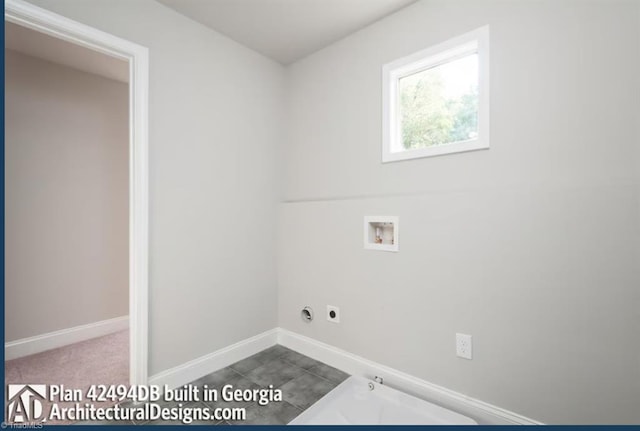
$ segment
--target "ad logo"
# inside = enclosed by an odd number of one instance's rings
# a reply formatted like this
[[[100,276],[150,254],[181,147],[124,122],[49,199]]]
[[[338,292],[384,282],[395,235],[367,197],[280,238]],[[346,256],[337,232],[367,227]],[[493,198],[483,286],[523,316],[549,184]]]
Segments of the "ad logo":
[[[21,385],[9,384],[8,389],[6,421],[10,423],[16,423],[39,422],[45,419],[44,410],[42,402],[46,397],[46,385]]]

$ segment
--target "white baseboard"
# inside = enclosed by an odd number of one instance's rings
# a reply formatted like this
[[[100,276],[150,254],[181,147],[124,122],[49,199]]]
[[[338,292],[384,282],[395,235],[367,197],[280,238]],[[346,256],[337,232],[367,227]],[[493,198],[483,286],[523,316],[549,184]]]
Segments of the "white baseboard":
[[[219,370],[276,344],[280,344],[353,375],[358,375],[370,378],[380,376],[384,378],[384,384],[472,418],[481,424],[498,425],[539,425],[543,423],[431,383],[378,363],[371,361],[335,347],[281,328],[276,328],[157,374],[149,378],[149,384],[162,385],[174,388],[184,385],[212,372]]]
[[[230,365],[276,344],[278,336],[278,329],[276,328],[234,344],[183,364],[159,373],[149,378],[149,384],[160,385],[166,385],[170,388],[176,388],[189,383],[201,377]]]
[[[277,343],[351,374],[372,378],[376,376],[384,377],[384,384],[472,418],[481,424],[500,425],[539,425],[543,423],[537,421],[431,383],[375,362],[363,358],[332,346],[298,334],[279,327]]]
[[[115,318],[101,321],[52,332],[32,337],[22,339],[5,343],[5,360],[15,359],[68,345],[109,334],[129,328],[129,316],[122,316]]]

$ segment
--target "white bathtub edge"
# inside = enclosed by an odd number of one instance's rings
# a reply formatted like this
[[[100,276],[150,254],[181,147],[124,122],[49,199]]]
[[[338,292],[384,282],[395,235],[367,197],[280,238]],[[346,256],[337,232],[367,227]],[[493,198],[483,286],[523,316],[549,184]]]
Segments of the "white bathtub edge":
[[[362,376],[352,375],[290,422],[289,425],[375,425],[387,426],[392,425],[416,426],[429,425],[456,425],[460,426],[471,425],[479,425],[472,419],[453,411],[394,389],[386,385],[381,385]],[[381,421],[377,423],[369,424],[369,422],[348,422],[344,424],[338,421],[334,424],[331,419],[336,410],[352,410],[352,406],[357,410],[359,396],[354,396],[354,392],[358,387],[365,391],[366,395],[375,397],[377,392],[383,394],[381,399],[386,399],[389,403],[388,407],[396,411],[398,416],[408,413],[415,420],[416,410],[424,414],[420,420],[397,423]],[[378,413],[375,407],[366,413],[365,421],[372,420]],[[370,391],[367,385],[374,385],[375,391]],[[406,408],[404,404],[408,401],[411,407]],[[354,401],[356,405],[349,405]],[[321,418],[318,424],[317,418]],[[351,416],[352,419],[359,420]]]
[[[278,344],[292,349],[353,375],[359,375],[371,379],[375,376],[382,376],[386,385],[449,409],[474,419],[481,424],[502,425],[542,425],[543,423],[510,411],[445,388],[378,363],[374,362],[327,344],[282,328],[278,328],[277,335]]]

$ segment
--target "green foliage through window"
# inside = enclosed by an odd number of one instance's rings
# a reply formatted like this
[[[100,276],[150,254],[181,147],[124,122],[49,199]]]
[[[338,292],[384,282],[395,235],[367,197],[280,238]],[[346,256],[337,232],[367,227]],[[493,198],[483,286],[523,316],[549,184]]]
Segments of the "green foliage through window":
[[[401,78],[399,84],[402,143],[405,149],[415,149],[469,140],[478,137],[478,54],[472,54],[441,65]]]

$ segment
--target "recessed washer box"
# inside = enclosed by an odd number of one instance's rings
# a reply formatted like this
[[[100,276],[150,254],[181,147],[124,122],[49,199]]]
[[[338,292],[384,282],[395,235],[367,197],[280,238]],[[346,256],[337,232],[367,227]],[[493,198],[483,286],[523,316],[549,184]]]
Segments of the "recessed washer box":
[[[364,249],[395,252],[399,251],[399,220],[397,216],[364,216]]]

